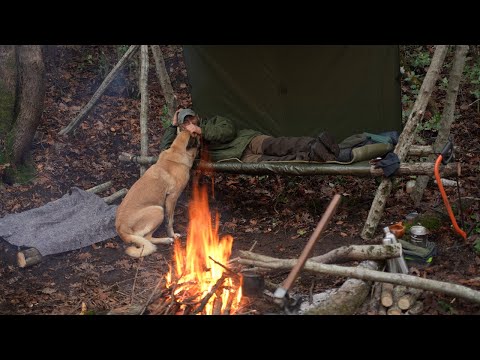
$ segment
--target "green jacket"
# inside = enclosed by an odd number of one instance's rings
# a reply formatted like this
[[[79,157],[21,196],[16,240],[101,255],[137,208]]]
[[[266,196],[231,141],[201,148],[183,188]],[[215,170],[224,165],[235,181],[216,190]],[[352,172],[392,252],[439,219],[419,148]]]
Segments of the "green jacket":
[[[212,161],[216,161],[234,158],[240,159],[246,147],[255,136],[263,134],[259,131],[247,129],[237,130],[234,123],[229,119],[218,115],[208,119],[202,119],[199,126],[202,130],[202,135],[204,143],[210,155]],[[160,151],[166,150],[172,145],[177,133],[177,128],[173,126],[169,126],[165,131],[160,144]]]

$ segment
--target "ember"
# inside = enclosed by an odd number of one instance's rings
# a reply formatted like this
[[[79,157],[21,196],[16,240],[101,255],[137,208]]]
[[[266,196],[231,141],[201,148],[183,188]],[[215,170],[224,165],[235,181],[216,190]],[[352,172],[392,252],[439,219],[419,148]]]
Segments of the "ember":
[[[233,240],[233,236],[227,235],[219,239],[218,233],[219,223],[219,215],[216,213],[214,226],[213,224],[208,199],[208,192],[206,186],[199,186],[197,181],[193,181],[193,196],[189,206],[189,222],[186,248],[182,248],[182,243],[178,239],[174,245],[174,259],[175,265],[166,276],[167,288],[172,289],[172,295],[180,305],[178,314],[234,314],[238,308],[242,296],[240,278],[233,272],[228,270],[225,266],[230,258]]]

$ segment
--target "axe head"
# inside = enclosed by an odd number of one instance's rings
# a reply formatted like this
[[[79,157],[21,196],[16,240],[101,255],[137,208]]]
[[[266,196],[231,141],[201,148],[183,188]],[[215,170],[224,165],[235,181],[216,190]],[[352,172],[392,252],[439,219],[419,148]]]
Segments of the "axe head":
[[[285,288],[280,287],[276,289],[274,295],[273,293],[275,303],[278,304],[287,315],[293,315],[298,313],[299,306],[301,302],[299,298],[290,296]]]

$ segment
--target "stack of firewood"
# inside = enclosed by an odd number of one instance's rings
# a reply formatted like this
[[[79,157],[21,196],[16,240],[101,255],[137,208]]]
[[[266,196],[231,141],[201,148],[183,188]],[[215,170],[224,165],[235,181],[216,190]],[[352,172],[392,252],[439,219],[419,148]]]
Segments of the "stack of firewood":
[[[423,292],[423,290],[415,288],[403,286],[404,285],[394,285],[390,283],[375,283],[373,292],[372,305],[369,311],[369,314],[383,315],[420,315],[423,311],[423,303],[418,299]]]
[[[400,315],[404,314],[415,315],[419,315],[423,310],[423,303],[417,300],[424,290],[411,288],[401,285],[395,285],[388,283],[382,283],[381,300],[381,304],[385,309],[387,315]]]

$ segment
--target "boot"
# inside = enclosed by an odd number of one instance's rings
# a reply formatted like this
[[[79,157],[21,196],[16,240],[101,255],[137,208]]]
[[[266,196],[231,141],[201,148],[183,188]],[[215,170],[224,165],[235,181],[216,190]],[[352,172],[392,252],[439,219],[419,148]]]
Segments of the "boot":
[[[336,156],[332,153],[325,147],[321,141],[317,140],[317,141],[313,142],[310,149],[309,156],[309,160],[312,161],[321,162],[332,161],[336,160]]]
[[[322,132],[317,138],[321,141],[326,148],[336,157],[340,156],[339,155],[340,150],[339,146],[336,142],[332,135],[326,132]]]

